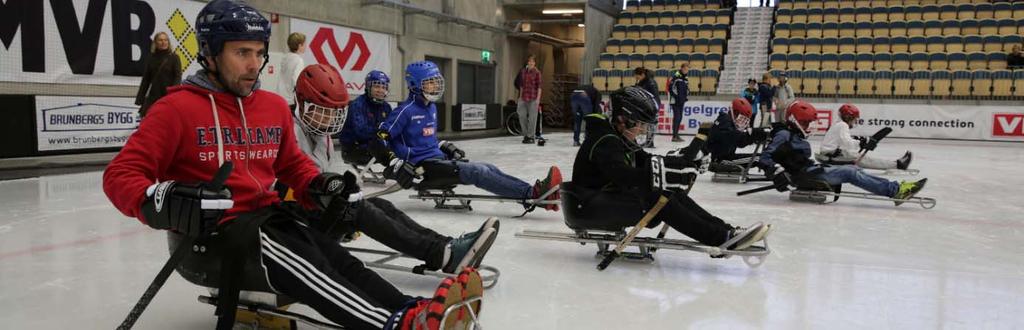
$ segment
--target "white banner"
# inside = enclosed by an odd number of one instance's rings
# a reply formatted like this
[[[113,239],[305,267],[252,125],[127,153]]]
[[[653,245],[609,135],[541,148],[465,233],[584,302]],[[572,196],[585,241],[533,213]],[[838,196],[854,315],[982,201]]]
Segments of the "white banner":
[[[977,106],[910,104],[856,104],[861,111],[861,122],[853,128],[852,133],[856,135],[870,135],[884,127],[892,127],[893,131],[888,137],[1008,141],[1024,141],[1024,106]],[[729,111],[731,106],[729,102],[721,101],[690,101],[685,104],[680,131],[694,135],[701,122],[712,122],[720,113]],[[825,103],[812,103],[818,110],[818,129],[822,134],[839,118],[838,109],[841,104]],[[658,134],[671,134],[672,112],[666,102],[660,112],[658,128]],[[759,111],[758,120],[765,114]]]
[[[461,130],[473,130],[486,129],[486,104],[461,104],[461,121],[460,125]]]
[[[307,43],[307,51],[302,55],[307,65],[317,63],[330,65],[339,70],[346,83],[349,94],[361,95],[364,91],[364,81],[367,74],[373,70],[379,70],[387,73],[391,73],[391,57],[392,39],[390,35],[328,24],[292,18],[290,27],[292,32],[298,32],[306,35]]]
[[[126,97],[92,97],[70,96],[36,96],[37,130],[37,147],[39,151],[44,151],[122,147],[138,126],[138,106],[134,105],[134,99]]]
[[[184,0],[84,1],[26,1],[8,0],[0,9],[0,16],[14,19],[8,24],[0,24],[0,81],[113,85],[138,85],[143,71],[145,55],[149,53],[152,36],[159,31],[168,32],[172,50],[179,56],[185,77],[199,68],[195,61],[198,50],[194,29],[194,20],[204,3]]]

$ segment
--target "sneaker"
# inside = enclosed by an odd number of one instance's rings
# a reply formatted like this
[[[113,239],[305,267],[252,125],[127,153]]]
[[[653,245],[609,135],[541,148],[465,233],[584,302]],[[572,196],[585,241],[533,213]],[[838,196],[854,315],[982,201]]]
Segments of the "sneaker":
[[[905,181],[900,183],[899,190],[893,198],[896,199],[894,202],[896,206],[899,206],[914,196],[920,191],[921,191],[927,182],[927,178],[914,182],[907,182]]]
[[[542,137],[538,137],[535,139],[536,141],[537,146],[545,146],[547,140]]]
[[[902,157],[897,160],[897,169],[902,170],[906,170],[909,166],[911,162],[912,158],[912,153],[908,150]]]
[[[556,165],[549,168],[548,176],[543,180],[538,180],[533,187],[533,199],[539,199],[547,192],[557,188],[562,182],[562,177],[559,169]],[[547,201],[557,201],[560,199],[560,195],[558,191],[556,191],[543,198]],[[552,204],[547,204],[541,206],[544,208],[553,211],[559,211],[559,206],[557,202]]]
[[[671,141],[674,142],[683,142],[683,139],[678,136],[673,136]]]
[[[764,239],[771,229],[771,225],[765,225],[759,222],[748,228],[736,227],[730,231],[729,238],[722,246],[726,249],[731,250],[742,250],[751,246],[755,243]]]
[[[573,147],[580,147],[581,145],[582,144],[578,141],[574,141],[573,143]]]
[[[525,137],[524,137],[522,141],[523,144],[533,144],[535,142],[533,138]]]
[[[407,308],[401,312],[401,320],[397,329],[408,330],[429,330],[454,329],[458,320],[457,316],[454,312],[449,318],[445,319],[444,314],[449,307],[463,302],[463,287],[453,278],[450,277],[443,280],[435,292],[433,298],[429,299],[421,299],[415,302],[415,305]],[[442,325],[442,320],[445,321]]]
[[[479,267],[484,257],[496,238],[498,230],[498,220],[494,216],[484,222],[478,231],[467,233],[459,237],[454,238],[448,243],[449,257],[447,263],[442,268],[442,272],[452,274],[466,267]]]
[[[456,276],[456,281],[463,287],[462,296],[463,301],[477,297],[483,298],[484,290],[482,278],[477,270],[472,267],[466,267]],[[469,304],[469,307],[472,311],[472,316],[465,308],[459,309],[457,316],[457,322],[456,329],[473,329],[474,320],[473,315],[479,318],[482,300],[478,300]]]

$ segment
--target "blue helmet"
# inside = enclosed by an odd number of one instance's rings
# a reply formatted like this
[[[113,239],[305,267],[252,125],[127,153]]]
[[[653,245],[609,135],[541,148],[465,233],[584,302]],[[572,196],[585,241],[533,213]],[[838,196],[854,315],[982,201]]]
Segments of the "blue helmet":
[[[244,40],[263,41],[269,50],[269,40],[271,33],[271,23],[255,9],[244,2],[236,0],[215,0],[205,5],[196,18],[196,34],[200,49],[199,56],[199,63],[205,67],[204,57],[215,57],[223,50],[223,46],[226,41],[235,41]],[[265,59],[269,56],[265,54]]]
[[[421,95],[427,100],[431,102],[436,102],[440,100],[444,93],[444,79],[439,69],[435,63],[428,61],[420,61],[409,64],[406,68],[405,79],[411,95]],[[432,91],[424,91],[424,85],[431,85],[435,87]]]
[[[388,95],[388,91],[390,79],[384,72],[377,70],[373,70],[366,75],[365,82],[365,93],[370,100],[376,103],[383,103]],[[382,86],[384,89],[384,95],[373,95],[371,88],[374,86]]]

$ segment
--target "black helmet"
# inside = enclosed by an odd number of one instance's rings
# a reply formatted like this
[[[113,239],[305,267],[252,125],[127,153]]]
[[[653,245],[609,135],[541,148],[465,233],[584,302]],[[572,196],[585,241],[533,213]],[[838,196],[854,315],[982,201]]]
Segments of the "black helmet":
[[[613,122],[623,119],[636,123],[657,124],[658,106],[654,95],[640,87],[626,87],[615,91],[610,96],[612,109],[611,114]],[[626,127],[631,127],[628,122]]]

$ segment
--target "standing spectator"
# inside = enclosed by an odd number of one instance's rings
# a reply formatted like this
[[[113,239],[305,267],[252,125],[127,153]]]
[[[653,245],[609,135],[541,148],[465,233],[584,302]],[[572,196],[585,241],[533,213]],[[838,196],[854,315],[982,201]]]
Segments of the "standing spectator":
[[[681,124],[683,116],[683,112],[685,104],[688,100],[688,93],[689,89],[687,76],[688,72],[688,63],[684,62],[680,66],[679,70],[673,73],[668,89],[670,96],[670,101],[672,101],[671,108],[673,112],[672,142],[683,142],[679,135],[679,128]]]
[[[756,119],[758,111],[759,97],[759,92],[756,79],[749,79],[747,88],[746,88],[741,92],[741,96],[748,101],[751,106],[752,112],[750,120],[751,124],[756,123]]]
[[[767,72],[762,75],[762,80],[758,85],[758,91],[759,95],[758,100],[760,104],[760,108],[762,113],[762,118],[760,124],[752,119],[751,126],[757,125],[759,127],[767,127],[768,123],[771,119],[772,105],[772,101],[774,94],[772,83],[773,76]]]
[[[1024,69],[1024,51],[1023,53],[1021,45],[1014,45],[1011,52],[1008,56],[1007,60],[1008,68],[1011,69]]]
[[[571,104],[574,114],[574,125],[573,146],[577,147],[581,145],[579,137],[582,128],[584,116],[594,113],[600,113],[601,109],[600,105],[601,99],[601,95],[597,89],[592,85],[585,85],[573,91],[571,98]]]
[[[760,7],[771,7],[771,0],[760,0]]]
[[[652,94],[653,98],[657,101],[659,112],[661,108],[661,102],[657,85],[653,77],[652,72],[642,67],[637,67],[634,71],[634,75],[636,79],[636,83],[635,86],[643,89]],[[649,124],[646,134],[646,141],[640,146],[647,148],[654,148],[654,137],[657,131],[657,120],[653,123]]]
[[[775,86],[774,93],[775,113],[774,118],[774,122],[779,123],[786,123],[786,110],[791,103],[795,100],[795,95],[792,88],[787,83],[787,76],[785,72],[779,74],[779,85]]]
[[[284,98],[288,104],[290,109],[295,110],[296,103],[294,99],[295,85],[300,73],[305,67],[304,61],[302,55],[306,49],[306,35],[296,32],[288,36],[287,43],[290,52],[285,56],[281,63],[281,75],[278,82],[278,94]]]
[[[171,50],[168,35],[164,32],[158,32],[154,36],[151,46],[151,52],[145,62],[143,75],[135,101],[135,105],[140,105],[139,116],[144,117],[150,106],[167,93],[167,87],[180,84],[182,72],[180,59]]]
[[[539,137],[539,132],[537,128],[539,103],[542,95],[541,86],[541,73],[536,67],[536,63],[534,55],[527,56],[527,65],[519,73],[519,92],[517,112],[520,122],[523,139],[522,143],[526,144],[535,143],[534,137]]]

